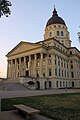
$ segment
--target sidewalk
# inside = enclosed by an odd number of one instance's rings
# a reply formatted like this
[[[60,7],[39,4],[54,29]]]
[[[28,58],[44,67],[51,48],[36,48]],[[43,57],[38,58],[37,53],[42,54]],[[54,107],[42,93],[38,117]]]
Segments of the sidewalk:
[[[31,90],[17,91],[0,91],[0,99],[4,98],[8,98],[21,97],[34,96],[43,95],[52,94],[56,94],[69,93],[76,93],[80,92],[80,89],[66,89],[68,90],[62,89],[51,89],[49,90]]]
[[[19,114],[18,113],[16,110],[11,110],[13,111],[8,111],[0,112],[0,120],[25,120],[25,117],[24,117]],[[37,119],[35,120],[52,120],[52,119],[44,117],[44,116],[37,114],[36,117]]]
[[[53,89],[49,90],[32,90],[18,91],[0,91],[0,108],[1,106],[1,99],[4,98],[8,98],[21,97],[36,96],[40,95],[55,94],[70,93],[80,93],[80,89],[67,89],[67,91],[64,90],[66,89]],[[4,112],[0,112],[0,120],[24,120],[26,119],[20,116],[20,115],[15,113],[15,111],[2,111]],[[45,117],[38,114],[37,117],[39,118],[36,120],[52,120],[50,119]]]

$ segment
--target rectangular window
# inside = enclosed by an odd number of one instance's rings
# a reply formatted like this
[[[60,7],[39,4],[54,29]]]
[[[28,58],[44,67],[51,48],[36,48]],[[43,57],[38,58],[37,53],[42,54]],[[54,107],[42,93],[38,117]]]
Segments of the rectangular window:
[[[43,76],[45,76],[45,69],[43,69]]]
[[[39,70],[37,70],[37,77],[39,77]]]
[[[72,55],[72,51],[70,51],[70,55]]]
[[[61,67],[63,67],[63,60],[61,63]]]
[[[58,66],[60,66],[60,61],[58,61]]]
[[[52,72],[50,67],[49,72],[49,76],[52,76]]]
[[[63,69],[62,71],[62,78],[63,76]]]
[[[61,31],[61,36],[63,36],[63,31]]]
[[[69,79],[69,72],[67,70],[67,76]]]
[[[74,78],[74,74],[75,73],[71,72],[71,78]]]
[[[71,69],[73,69],[73,65],[71,65]]]
[[[66,76],[66,69],[65,71],[65,78]]]
[[[52,32],[50,32],[49,35],[49,37],[52,37]]]
[[[55,65],[57,65],[57,60],[55,58]]]
[[[59,70],[59,78],[60,76],[60,68]]]
[[[57,76],[57,68],[55,68],[55,76]]]

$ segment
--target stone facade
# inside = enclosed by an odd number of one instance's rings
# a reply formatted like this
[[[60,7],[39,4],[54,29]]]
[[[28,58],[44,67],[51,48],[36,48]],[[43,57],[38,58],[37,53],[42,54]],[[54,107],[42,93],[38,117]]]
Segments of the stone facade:
[[[68,29],[66,25],[62,23],[62,24],[58,22],[58,23],[51,24],[45,27],[44,36],[44,40],[35,43],[25,42],[21,41],[18,45],[11,50],[7,55],[8,61],[7,59],[8,64],[7,69],[7,78],[12,79],[17,79],[23,77],[24,77],[26,82],[27,82],[29,78],[30,80],[34,81],[36,88],[39,89],[58,88],[66,88],[64,87],[73,88],[80,88],[80,51],[75,47],[71,47],[71,41],[69,35]]]

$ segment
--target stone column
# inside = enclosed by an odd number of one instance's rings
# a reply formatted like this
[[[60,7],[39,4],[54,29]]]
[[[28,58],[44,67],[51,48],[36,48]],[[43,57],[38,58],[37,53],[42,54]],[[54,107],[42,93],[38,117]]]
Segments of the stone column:
[[[55,59],[54,58],[54,54],[51,55],[51,56],[52,68],[52,76],[54,76],[54,63]]]
[[[17,59],[15,59],[15,79],[17,76]]]
[[[34,65],[34,73],[35,79],[37,76],[36,70],[37,71],[36,69],[37,59],[37,54],[35,54],[35,58]]]
[[[26,55],[24,58],[24,75],[25,77],[26,67]]]
[[[16,60],[16,79],[18,76],[18,57]]]
[[[7,60],[7,78],[10,78],[10,62],[11,61]]]
[[[43,53],[41,53],[41,60],[40,69],[41,73],[40,71],[40,76],[43,77]]]
[[[46,53],[46,78],[48,78],[48,55]]]
[[[21,58],[19,58],[19,78],[21,75]]]
[[[12,78],[12,61],[11,59],[10,70],[10,78]]]
[[[29,75],[31,78],[31,55],[29,55]]]

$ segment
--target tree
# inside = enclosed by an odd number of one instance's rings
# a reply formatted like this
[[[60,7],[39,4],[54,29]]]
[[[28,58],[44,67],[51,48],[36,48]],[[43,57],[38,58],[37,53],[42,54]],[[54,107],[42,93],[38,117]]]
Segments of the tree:
[[[10,8],[8,8],[12,5],[10,1],[6,0],[0,0],[0,19],[4,14],[7,18],[11,13]]]

